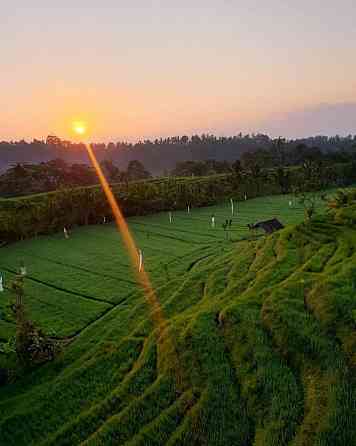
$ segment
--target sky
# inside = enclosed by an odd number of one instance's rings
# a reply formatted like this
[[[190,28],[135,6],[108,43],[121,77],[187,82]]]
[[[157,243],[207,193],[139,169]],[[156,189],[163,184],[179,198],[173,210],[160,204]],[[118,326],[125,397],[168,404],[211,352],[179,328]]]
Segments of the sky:
[[[296,137],[317,134],[356,134],[356,0],[112,0],[64,0],[52,2],[45,0],[2,0],[0,6],[0,140],[43,138],[52,133],[69,140],[72,136],[71,123],[77,120],[87,121],[91,141],[134,140],[164,136],[203,133],[222,135],[263,132],[275,136]]]

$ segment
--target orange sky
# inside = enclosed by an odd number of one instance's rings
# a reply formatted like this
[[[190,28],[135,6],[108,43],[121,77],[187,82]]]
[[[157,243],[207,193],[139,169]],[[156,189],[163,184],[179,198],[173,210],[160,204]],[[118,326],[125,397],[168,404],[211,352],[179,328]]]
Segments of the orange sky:
[[[261,2],[256,0],[216,1],[211,0],[191,2],[185,1],[120,1],[108,0],[101,2],[79,0],[75,2],[64,0],[55,7],[42,0],[25,1],[15,0],[2,7],[0,52],[1,56],[0,139],[43,138],[50,132],[69,139],[73,120],[88,121],[92,140],[138,139],[148,137],[206,132],[221,134],[257,131],[285,131],[290,137],[293,130],[293,112],[319,108],[320,104],[334,105],[347,103],[356,104],[356,62],[354,55],[356,36],[356,7],[354,1],[279,1]],[[318,132],[321,125],[332,134],[340,131],[339,125],[320,121],[320,112],[313,128],[313,117],[309,112],[306,130]],[[279,130],[274,130],[281,115],[290,120]],[[356,126],[346,122],[344,132],[356,132]]]

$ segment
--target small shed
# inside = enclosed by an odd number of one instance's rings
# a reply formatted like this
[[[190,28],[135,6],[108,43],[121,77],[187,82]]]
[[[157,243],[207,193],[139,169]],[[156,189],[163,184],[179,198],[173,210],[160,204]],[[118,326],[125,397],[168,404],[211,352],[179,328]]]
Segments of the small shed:
[[[276,231],[284,228],[284,226],[276,217],[272,219],[258,222],[254,224],[248,224],[248,226],[250,230],[257,229],[262,229],[268,234],[270,234]]]

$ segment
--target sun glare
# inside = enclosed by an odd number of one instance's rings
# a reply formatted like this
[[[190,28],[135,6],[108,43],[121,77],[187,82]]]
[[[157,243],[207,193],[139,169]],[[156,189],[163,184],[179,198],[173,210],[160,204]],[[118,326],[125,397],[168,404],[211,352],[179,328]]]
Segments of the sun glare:
[[[72,128],[74,132],[78,135],[83,135],[85,134],[87,130],[87,126],[85,122],[79,121],[75,121],[77,122],[73,122]]]

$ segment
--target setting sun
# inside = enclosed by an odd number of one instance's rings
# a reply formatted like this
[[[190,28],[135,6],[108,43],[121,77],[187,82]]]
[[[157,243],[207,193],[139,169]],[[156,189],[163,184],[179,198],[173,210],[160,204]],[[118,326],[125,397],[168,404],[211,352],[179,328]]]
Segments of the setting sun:
[[[79,135],[83,135],[85,134],[87,130],[87,126],[85,122],[81,121],[76,121],[74,122],[73,123],[72,128],[75,133]]]

